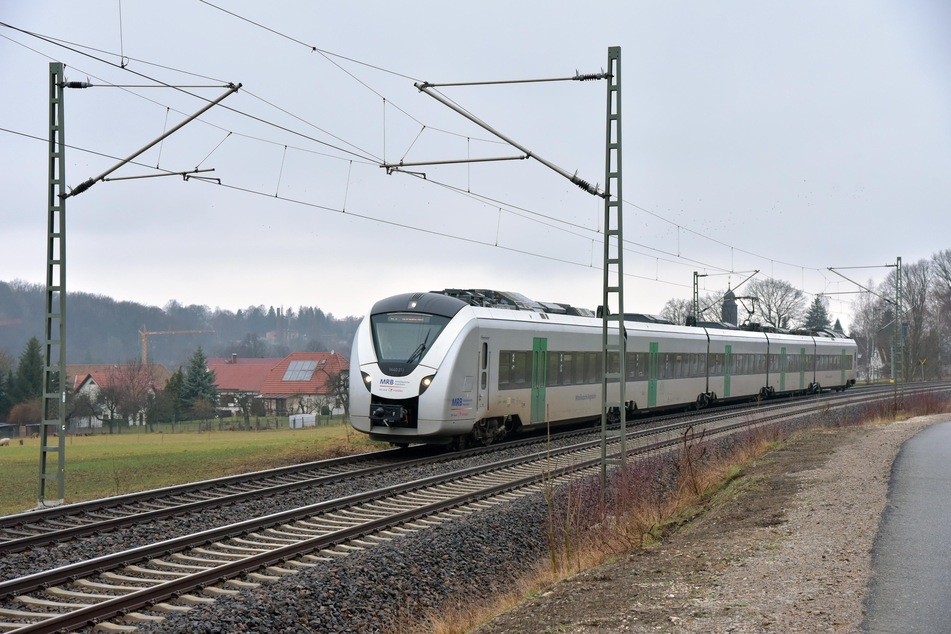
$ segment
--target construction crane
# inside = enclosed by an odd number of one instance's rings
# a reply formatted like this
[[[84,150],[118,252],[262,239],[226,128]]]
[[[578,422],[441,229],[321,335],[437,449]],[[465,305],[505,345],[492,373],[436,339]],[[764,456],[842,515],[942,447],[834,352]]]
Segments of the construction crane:
[[[209,333],[213,333],[213,330],[185,330],[163,331],[147,331],[143,325],[143,329],[139,331],[141,346],[141,356],[142,366],[147,365],[148,343],[148,337],[158,335],[198,334]]]

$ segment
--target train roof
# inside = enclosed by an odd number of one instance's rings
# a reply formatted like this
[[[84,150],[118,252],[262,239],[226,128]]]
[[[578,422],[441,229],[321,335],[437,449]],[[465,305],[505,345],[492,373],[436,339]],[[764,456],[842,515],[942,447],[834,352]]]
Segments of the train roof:
[[[575,307],[565,303],[551,302],[539,302],[531,299],[521,293],[509,291],[499,291],[487,289],[445,289],[441,291],[431,291],[432,293],[445,295],[456,298],[465,302],[472,306],[519,310],[557,314],[594,317],[594,311],[584,308]]]

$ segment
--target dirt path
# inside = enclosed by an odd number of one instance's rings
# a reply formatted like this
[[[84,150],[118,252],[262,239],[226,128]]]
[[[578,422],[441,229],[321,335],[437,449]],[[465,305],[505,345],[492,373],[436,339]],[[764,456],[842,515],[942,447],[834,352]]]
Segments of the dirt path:
[[[871,572],[870,551],[885,504],[890,467],[902,443],[925,426],[949,419],[948,415],[936,415],[884,426],[869,426],[803,434],[749,466],[741,477],[697,520],[662,545],[629,554],[613,562],[564,581],[478,629],[476,634],[499,634],[547,632],[565,634],[632,632],[860,632],[866,588]]]

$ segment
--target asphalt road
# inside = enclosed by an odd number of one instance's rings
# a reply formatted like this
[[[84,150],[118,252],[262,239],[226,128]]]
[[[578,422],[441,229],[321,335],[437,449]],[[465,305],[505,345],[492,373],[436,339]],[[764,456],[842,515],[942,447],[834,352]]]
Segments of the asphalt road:
[[[873,577],[869,589],[863,630],[872,634],[951,633],[951,423],[941,423],[925,429],[904,444],[893,465],[887,506],[873,547],[872,558]]]

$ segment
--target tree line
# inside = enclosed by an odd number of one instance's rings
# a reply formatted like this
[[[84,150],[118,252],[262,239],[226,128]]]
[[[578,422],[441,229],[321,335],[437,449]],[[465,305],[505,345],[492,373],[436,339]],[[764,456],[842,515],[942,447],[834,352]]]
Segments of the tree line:
[[[170,333],[201,330],[209,333],[169,334],[147,337],[148,360],[171,367],[183,366],[199,345],[212,357],[229,357],[233,353],[243,357],[283,357],[295,351],[318,352],[336,350],[348,354],[359,317],[337,318],[315,306],[281,307],[258,305],[234,311],[200,305],[184,305],[172,299],[162,308],[111,299],[105,296],[71,291],[68,298],[67,351],[69,364],[87,363],[91,364],[114,363],[140,357],[141,331]],[[43,339],[45,318],[45,286],[20,281],[0,282],[0,372],[15,362],[15,356],[31,337]]]
[[[871,280],[857,284],[856,297],[851,306],[849,335],[859,342],[858,368],[869,376],[871,367],[876,359],[883,365],[875,371],[882,377],[892,378],[892,367],[900,381],[940,379],[947,374],[946,367],[951,357],[951,248],[902,267],[899,285],[898,266],[892,268],[884,280],[877,284]],[[839,320],[832,321],[826,299],[820,295],[807,299],[804,293],[787,282],[771,278],[756,278],[735,291],[740,324],[757,324],[781,330],[839,330]],[[699,298],[700,321],[721,321],[721,305],[727,290],[703,293]],[[684,325],[693,313],[693,301],[689,299],[670,299],[664,306],[662,316],[672,323]],[[896,318],[900,306],[901,318]]]

